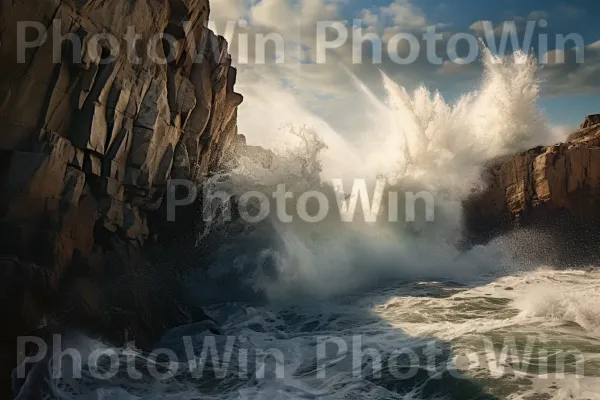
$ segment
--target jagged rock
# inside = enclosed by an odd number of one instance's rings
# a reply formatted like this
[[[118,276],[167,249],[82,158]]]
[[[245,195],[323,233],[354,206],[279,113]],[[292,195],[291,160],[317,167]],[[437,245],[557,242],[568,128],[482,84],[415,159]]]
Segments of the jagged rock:
[[[75,148],[74,151],[74,155],[72,159],[69,164],[76,168],[82,171],[84,167],[85,153],[83,150]]]
[[[122,186],[120,185],[118,180],[107,177],[103,177],[101,180],[101,190],[104,195],[114,198],[120,201],[123,201],[122,195],[120,193]]]
[[[196,103],[195,88],[192,82],[187,77],[177,74],[170,77],[169,82],[168,97],[170,109],[172,114],[177,115],[186,114],[196,107]]]
[[[89,175],[93,175],[98,177],[102,175],[102,161],[101,157],[91,152],[86,152],[84,158],[84,164],[83,171]]]
[[[61,159],[45,153],[40,153],[16,151],[5,157],[8,159],[8,167],[5,173],[5,180],[4,193],[22,193],[37,197],[50,198],[59,198],[63,190],[65,173],[67,167],[67,163]]]
[[[184,142],[180,141],[176,146],[174,158],[173,162],[172,177],[176,179],[189,177],[191,170],[190,160],[187,148]]]
[[[585,121],[581,124],[580,129],[585,129],[591,127],[595,125],[600,124],[600,114],[593,114],[595,115],[590,115],[586,117]]]
[[[491,162],[483,171],[484,189],[473,194],[464,204],[465,225],[470,237],[489,239],[503,230],[508,229],[515,225],[531,224],[539,220],[552,220],[554,215],[567,215],[578,221],[593,224],[600,222],[600,125],[588,125],[594,118],[588,117],[583,125],[583,129],[570,136],[568,142],[546,147],[539,147],[517,155],[505,157]]]
[[[239,134],[234,137],[225,157],[226,162],[230,164],[232,168],[237,167],[238,162],[241,158],[245,157],[260,165],[264,168],[267,169],[271,168],[276,155],[270,150],[265,149],[259,146],[253,146],[247,145],[246,138],[244,135]]]
[[[30,311],[4,314],[5,324],[15,328],[0,338],[6,342],[33,329],[41,317],[55,312],[55,288],[71,286],[70,276],[78,276],[73,282],[87,282],[96,287],[95,300],[81,299],[87,305],[70,317],[61,317],[61,324],[87,320],[106,327],[104,310],[88,310],[103,303],[100,283],[108,273],[118,276],[128,273],[139,260],[140,249],[162,229],[166,187],[170,178],[195,179],[199,184],[205,173],[221,166],[232,153],[232,146],[237,135],[236,110],[243,98],[233,90],[236,76],[224,39],[206,29],[209,13],[208,0],[90,0],[86,1],[52,0],[3,1],[0,16],[0,155],[0,236],[7,239],[0,244],[0,269],[11,286],[0,285],[0,309]],[[100,61],[111,53],[105,43],[100,42],[102,54],[93,54],[90,38],[99,33],[109,33],[122,38],[130,25],[141,35],[137,62],[132,63],[127,51],[121,51],[117,59],[109,63]],[[18,61],[17,28],[20,21],[38,22],[47,28],[48,38],[39,48],[26,49],[22,62]],[[174,35],[180,45],[169,64],[153,63],[145,50],[150,38],[163,31]],[[141,329],[149,323],[134,318],[143,304],[132,301],[130,315],[115,329],[135,331],[146,341],[151,334]],[[60,35],[70,34],[82,40],[81,50],[66,40],[55,63],[53,19],[60,19]],[[45,270],[52,279],[33,279],[34,271]],[[160,336],[164,324],[157,324],[148,331]],[[32,28],[25,37],[30,41],[36,40],[36,32]],[[127,279],[127,288],[138,288],[136,279]],[[18,261],[3,262],[4,253]],[[158,45],[157,56],[164,56],[163,46]],[[145,308],[142,313],[147,319],[150,312]],[[0,374],[8,369],[2,363]]]
[[[167,82],[161,79],[153,79],[150,83],[149,87],[145,94],[140,110],[135,120],[135,127],[141,127],[147,129],[153,130],[157,129],[160,125],[169,123],[170,112],[167,91]]]
[[[83,192],[85,181],[86,174],[82,171],[72,167],[68,167],[65,176],[65,184],[63,192],[61,195],[63,201],[69,202],[75,205],[78,205],[81,196]]]

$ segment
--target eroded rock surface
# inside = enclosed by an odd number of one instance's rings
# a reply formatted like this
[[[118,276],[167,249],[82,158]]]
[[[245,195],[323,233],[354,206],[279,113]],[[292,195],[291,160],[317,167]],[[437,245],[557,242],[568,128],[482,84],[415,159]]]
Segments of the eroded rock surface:
[[[5,381],[14,362],[14,338],[34,330],[65,296],[77,311],[63,323],[83,321],[84,316],[101,325],[107,303],[100,290],[104,280],[117,279],[136,285],[135,273],[126,270],[140,258],[140,250],[160,232],[168,181],[175,177],[200,182],[205,173],[217,168],[237,136],[237,108],[243,97],[233,90],[237,71],[232,67],[226,41],[206,28],[209,14],[208,0],[2,0],[0,14],[0,272],[0,307],[4,324],[1,334],[3,369],[0,373]],[[37,26],[47,37],[40,46],[28,48],[21,54],[17,39],[24,20]],[[152,326],[151,315],[123,316],[120,328],[131,331],[160,330],[161,326]],[[170,51],[157,39],[154,56],[169,62],[156,62],[146,48],[157,33],[169,33],[177,45]],[[96,40],[101,33],[112,33],[120,42],[120,52],[112,62],[105,62],[113,53],[106,40]],[[130,56],[124,37],[129,28],[139,35],[135,58]],[[145,296],[134,294],[122,303],[138,302],[144,308]],[[24,30],[27,41],[34,41],[39,36],[35,28]],[[59,37],[67,35],[80,39],[81,50],[69,40],[61,42]],[[114,318],[110,324],[119,325]]]
[[[484,172],[484,190],[476,193],[464,204],[466,228],[471,237],[477,241],[485,241],[495,236],[500,232],[518,225],[524,226],[542,223],[555,224],[554,232],[560,235],[562,223],[573,223],[575,227],[598,228],[600,221],[600,115],[587,116],[580,130],[570,135],[565,143],[561,143],[546,147],[538,147],[517,155],[504,157],[490,162]],[[584,236],[581,230],[580,240]]]

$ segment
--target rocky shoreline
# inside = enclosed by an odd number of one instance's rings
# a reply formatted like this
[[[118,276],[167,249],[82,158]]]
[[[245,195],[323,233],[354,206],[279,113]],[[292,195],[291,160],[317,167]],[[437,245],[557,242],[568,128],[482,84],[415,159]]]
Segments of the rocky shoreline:
[[[148,265],[148,249],[162,246],[161,233],[190,229],[187,223],[166,223],[164,200],[170,178],[189,179],[199,184],[207,173],[220,168],[230,155],[232,143],[245,144],[237,135],[237,108],[244,98],[234,90],[236,71],[232,66],[225,39],[206,28],[210,10],[208,0],[176,0],[114,1],[23,0],[3,2],[0,17],[0,202],[0,297],[3,327],[0,337],[0,378],[3,397],[10,397],[10,372],[16,361],[15,337],[34,333],[47,324],[80,327],[117,340],[132,339],[149,344],[172,326],[205,317],[201,310],[181,310],[172,273]],[[156,47],[157,56],[170,62],[158,64],[143,50],[138,63],[133,63],[126,51],[110,62],[103,61],[113,54],[105,42],[92,39],[107,32],[121,39],[132,26],[144,44],[159,32],[175,37],[177,45],[168,50],[164,42]],[[39,46],[26,49],[24,62],[19,62],[19,23],[25,21],[43,27],[48,39]],[[64,40],[59,48],[60,62],[55,62],[55,39],[70,34],[82,44],[80,53],[71,40]],[[101,45],[101,59],[94,50]],[[31,27],[27,35],[37,33]]]
[[[566,261],[576,256],[568,242],[574,240],[578,243],[578,249],[585,247],[585,243],[594,243],[599,239],[600,213],[600,115],[592,115],[587,117],[579,130],[571,134],[564,143],[560,143],[550,146],[540,146],[518,154],[490,161],[483,171],[483,189],[475,192],[463,205],[465,233],[473,243],[486,242],[504,232],[519,227],[541,229],[555,237],[557,247],[564,247]]]
[[[159,262],[195,243],[198,204],[181,210],[174,222],[167,222],[165,199],[170,179],[187,179],[200,184],[206,175],[232,164],[239,155],[256,158],[267,164],[272,161],[272,153],[247,144],[237,130],[237,108],[244,99],[235,91],[236,69],[232,67],[226,41],[206,28],[210,10],[208,0],[110,0],[69,1],[65,0],[3,1],[0,16],[0,216],[0,303],[3,328],[0,337],[0,396],[11,398],[10,373],[16,362],[16,336],[39,334],[52,325],[82,329],[117,342],[136,340],[139,346],[149,346],[172,326],[207,318],[201,309],[181,306],[175,271]],[[494,160],[484,169],[484,187],[464,202],[465,234],[472,243],[484,242],[514,227],[558,222],[557,236],[565,219],[577,226],[589,226],[594,233],[600,221],[600,116],[591,116],[566,142]],[[144,55],[139,63],[131,63],[125,53],[108,64],[92,56],[90,38],[99,33],[111,33],[121,38],[132,25],[145,41],[157,33],[168,33],[179,43],[172,55],[165,46],[157,47],[162,57],[172,56],[170,61],[160,65]],[[25,51],[25,63],[18,62],[17,34],[20,21],[33,21],[45,27],[49,38],[42,45]],[[74,61],[69,40],[61,49],[60,62],[53,62],[53,36],[60,33],[51,27],[56,19],[61,36],[71,34],[82,41],[81,58]]]

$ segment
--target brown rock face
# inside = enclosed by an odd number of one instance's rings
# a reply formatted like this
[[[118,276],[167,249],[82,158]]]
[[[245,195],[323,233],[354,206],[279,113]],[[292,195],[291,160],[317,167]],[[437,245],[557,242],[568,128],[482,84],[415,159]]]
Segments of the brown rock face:
[[[237,135],[236,116],[242,96],[234,92],[235,74],[225,40],[205,28],[209,14],[208,0],[19,0],[2,0],[0,14],[0,238],[0,305],[3,327],[0,344],[4,350],[14,349],[15,336],[30,332],[66,298],[77,311],[62,322],[76,324],[88,317],[88,325],[105,323],[93,317],[112,304],[90,288],[100,288],[106,280],[120,279],[122,287],[136,286],[135,274],[128,270],[139,258],[140,249],[161,229],[161,211],[167,184],[172,176],[200,181],[205,173],[218,167]],[[161,330],[166,326],[152,326],[150,313],[131,311],[133,318],[125,316],[119,330]],[[124,38],[130,28],[140,35],[132,58]],[[25,32],[25,40],[32,42],[38,37],[37,28],[46,38],[40,45],[23,50],[19,32]],[[4,351],[2,377],[6,379],[16,357]],[[114,35],[121,47],[118,55],[113,52],[115,45],[97,36],[102,33]],[[171,49],[154,34],[166,33],[175,40]],[[144,306],[144,294],[122,302]],[[24,22],[35,27],[22,31]],[[153,53],[146,51],[154,39]]]
[[[567,142],[547,147],[539,147],[517,155],[505,157],[491,162],[484,171],[485,190],[476,193],[464,203],[465,224],[467,232],[474,241],[483,241],[490,239],[501,231],[520,225],[554,224],[553,232],[559,235],[566,224],[577,229],[590,228],[595,232],[600,223],[600,126],[594,122],[600,120],[600,116],[589,116],[580,130],[570,135]]]
[[[590,115],[586,117],[585,121],[581,124],[580,129],[585,129],[591,127],[595,125],[600,124],[600,114],[593,114],[595,115]]]

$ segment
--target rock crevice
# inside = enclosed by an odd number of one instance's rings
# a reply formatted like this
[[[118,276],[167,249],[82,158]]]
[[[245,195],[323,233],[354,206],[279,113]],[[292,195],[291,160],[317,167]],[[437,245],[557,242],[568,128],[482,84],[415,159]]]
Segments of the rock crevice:
[[[516,155],[504,157],[491,161],[485,168],[483,173],[484,189],[475,193],[464,203],[465,225],[468,235],[475,241],[486,241],[496,236],[501,232],[517,226],[531,226],[543,224],[561,224],[567,220],[572,226],[587,227],[599,226],[600,220],[600,115],[588,116],[580,129],[569,136],[566,142],[544,147],[538,147]],[[560,234],[561,229],[554,229],[555,234]]]
[[[100,289],[107,279],[136,282],[130,269],[141,260],[141,249],[155,241],[162,228],[166,188],[171,178],[192,179],[198,184],[206,173],[219,168],[237,137],[237,108],[243,99],[234,89],[236,75],[225,39],[206,29],[210,9],[208,0],[86,0],[6,0],[0,11],[0,191],[0,297],[3,320],[8,327],[1,335],[3,380],[14,363],[15,337],[32,331],[64,300],[66,289],[76,297],[69,297],[83,312],[66,321],[76,323],[84,314],[105,313]],[[121,330],[148,331],[149,315],[119,325]],[[30,25],[24,38],[31,42],[40,36],[39,45],[24,50],[18,34],[24,22]],[[133,55],[125,39],[129,28],[139,35]],[[117,39],[120,51],[115,55],[115,44],[106,39],[108,33]],[[171,46],[159,37],[162,32],[175,39]],[[134,300],[143,303],[143,294]]]

